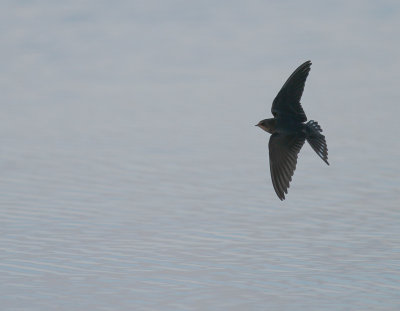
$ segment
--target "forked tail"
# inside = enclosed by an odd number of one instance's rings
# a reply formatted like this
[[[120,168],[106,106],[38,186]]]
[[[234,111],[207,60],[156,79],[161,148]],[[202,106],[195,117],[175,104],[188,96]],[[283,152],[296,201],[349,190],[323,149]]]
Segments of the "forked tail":
[[[325,138],[325,136],[321,134],[322,130],[318,123],[316,121],[310,120],[310,121],[306,123],[307,134],[306,139],[313,149],[324,162],[329,165],[328,160],[328,150]]]

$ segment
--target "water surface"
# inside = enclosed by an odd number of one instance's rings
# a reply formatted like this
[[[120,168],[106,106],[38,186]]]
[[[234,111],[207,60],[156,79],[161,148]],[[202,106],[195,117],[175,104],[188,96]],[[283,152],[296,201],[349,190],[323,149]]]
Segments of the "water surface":
[[[183,4],[178,1],[112,4],[74,1],[66,6],[46,1],[20,3],[5,1],[1,13],[6,26],[3,41],[2,99],[0,118],[1,155],[0,160],[0,302],[3,310],[398,310],[400,306],[400,211],[398,92],[399,52],[399,6],[389,3],[361,5],[342,3],[327,8],[308,2],[288,10],[286,4],[232,3],[231,8],[217,2]],[[314,62],[302,102],[308,117],[319,121],[328,140],[330,167],[326,166],[307,144],[303,149],[286,202],[276,198],[269,176],[268,136],[252,125],[269,116],[270,102],[293,69],[309,58]]]

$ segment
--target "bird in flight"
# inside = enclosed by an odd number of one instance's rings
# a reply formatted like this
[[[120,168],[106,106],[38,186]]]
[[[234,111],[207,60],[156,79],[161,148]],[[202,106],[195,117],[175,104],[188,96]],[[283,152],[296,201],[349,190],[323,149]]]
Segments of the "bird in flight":
[[[322,130],[318,123],[312,120],[306,123],[307,119],[306,115],[301,105],[300,100],[304,90],[305,82],[310,71],[311,61],[307,61],[298,67],[287,80],[272,103],[272,110],[273,118],[262,120],[256,125],[268,133],[272,134],[269,141],[269,152],[270,170],[273,186],[277,195],[280,200],[284,200],[285,196],[288,192],[289,185],[296,167],[298,154],[306,140],[322,160],[328,165],[328,151],[325,136],[321,134]]]

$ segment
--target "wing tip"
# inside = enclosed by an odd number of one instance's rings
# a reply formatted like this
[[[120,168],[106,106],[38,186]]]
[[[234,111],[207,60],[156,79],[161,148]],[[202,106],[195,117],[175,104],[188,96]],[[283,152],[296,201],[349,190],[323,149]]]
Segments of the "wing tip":
[[[275,189],[274,189],[278,197],[281,201],[284,201],[285,199],[285,193],[283,192],[280,193],[280,192]]]
[[[308,73],[310,72],[312,63],[311,60],[309,60],[305,62],[300,66],[303,67],[303,71],[305,71],[308,77]]]

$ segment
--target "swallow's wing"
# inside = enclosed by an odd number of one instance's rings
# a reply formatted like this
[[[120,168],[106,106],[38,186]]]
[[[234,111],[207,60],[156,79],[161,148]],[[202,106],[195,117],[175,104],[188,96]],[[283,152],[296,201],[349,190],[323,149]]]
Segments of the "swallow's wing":
[[[303,109],[301,105],[300,100],[304,90],[305,82],[310,71],[311,61],[307,61],[298,67],[292,74],[288,79],[281,89],[276,97],[273,102],[271,111],[274,116],[280,118],[292,118],[300,122],[304,122],[308,120]]]
[[[285,192],[287,195],[287,189],[289,188],[289,184],[291,180],[296,167],[298,154],[305,141],[304,137],[297,135],[287,135],[275,133],[270,137],[269,144],[269,153],[270,169],[273,186],[277,195],[281,200],[285,200]]]

